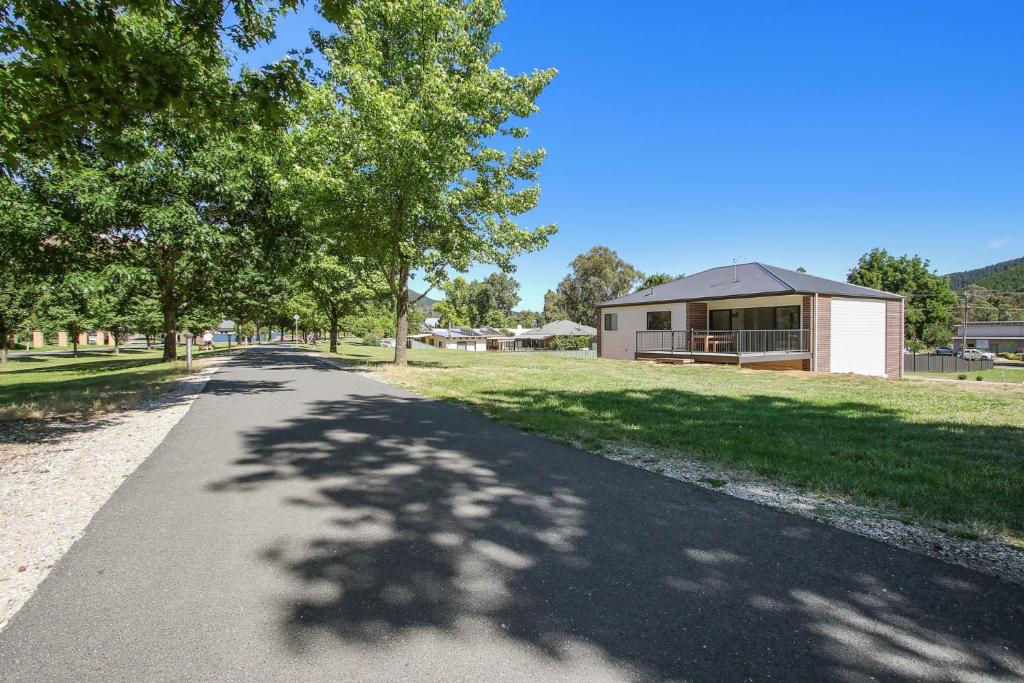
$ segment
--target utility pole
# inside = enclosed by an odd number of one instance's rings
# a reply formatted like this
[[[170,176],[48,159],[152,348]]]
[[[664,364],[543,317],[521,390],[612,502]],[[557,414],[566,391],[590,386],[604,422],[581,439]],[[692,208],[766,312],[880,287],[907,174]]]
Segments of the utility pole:
[[[965,291],[964,297],[963,316],[963,323],[961,339],[961,355],[963,356],[967,347],[967,335],[968,313],[968,295]]]

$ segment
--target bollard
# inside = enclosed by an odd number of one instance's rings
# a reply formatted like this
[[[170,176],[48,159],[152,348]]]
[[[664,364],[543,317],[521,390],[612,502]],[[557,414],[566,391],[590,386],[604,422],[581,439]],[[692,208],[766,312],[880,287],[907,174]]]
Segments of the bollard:
[[[192,372],[192,352],[193,340],[191,335],[186,336],[186,363],[188,372]]]

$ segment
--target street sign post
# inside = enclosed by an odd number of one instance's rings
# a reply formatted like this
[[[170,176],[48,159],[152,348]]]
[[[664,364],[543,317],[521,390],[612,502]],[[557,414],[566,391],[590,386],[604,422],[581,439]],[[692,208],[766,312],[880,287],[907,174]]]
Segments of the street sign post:
[[[217,332],[227,333],[228,348],[228,352],[231,353],[231,334],[236,330],[236,325],[234,321],[228,320],[223,320],[217,327]]]
[[[298,331],[297,329],[300,318],[299,314],[294,314],[293,318],[294,322],[293,342],[295,341],[298,335]]]

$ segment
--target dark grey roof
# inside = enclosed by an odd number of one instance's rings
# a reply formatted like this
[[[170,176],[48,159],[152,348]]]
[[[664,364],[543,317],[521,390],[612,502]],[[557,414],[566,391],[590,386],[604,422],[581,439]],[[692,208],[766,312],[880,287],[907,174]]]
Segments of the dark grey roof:
[[[703,300],[776,294],[819,294],[867,298],[890,299],[902,299],[900,295],[832,280],[755,262],[714,268],[624,296],[604,302],[600,306],[656,303],[670,301]]]
[[[566,320],[562,320],[552,322],[540,327],[528,330],[517,336],[517,338],[530,339],[542,339],[555,336],[593,336],[597,334],[596,328]]]

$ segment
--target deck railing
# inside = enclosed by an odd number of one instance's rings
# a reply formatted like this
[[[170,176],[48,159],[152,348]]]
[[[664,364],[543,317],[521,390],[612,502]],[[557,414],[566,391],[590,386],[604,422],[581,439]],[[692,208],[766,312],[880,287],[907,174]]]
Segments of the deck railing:
[[[742,354],[749,353],[785,353],[806,352],[810,350],[810,338],[809,331],[804,329],[792,330],[743,330],[721,331],[689,330],[655,331],[637,331],[636,350],[640,352],[672,351],[677,352]]]

